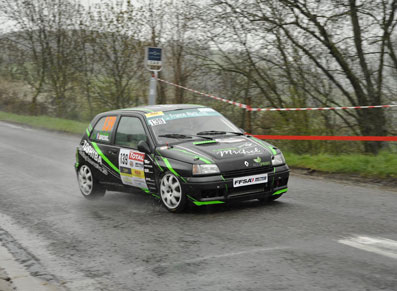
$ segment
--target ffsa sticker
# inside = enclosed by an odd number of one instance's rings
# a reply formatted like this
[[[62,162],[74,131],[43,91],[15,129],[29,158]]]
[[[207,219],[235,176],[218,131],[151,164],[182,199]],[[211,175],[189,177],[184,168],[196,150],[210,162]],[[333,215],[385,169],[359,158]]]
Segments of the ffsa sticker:
[[[233,179],[233,186],[235,187],[239,187],[257,184],[266,183],[267,183],[268,179],[268,175],[266,174],[258,174],[260,175],[247,176]]]
[[[143,188],[147,189],[145,178],[144,167],[144,162],[145,154],[141,152],[132,150],[125,149],[121,149],[119,156],[119,166],[121,179],[124,184],[136,187]]]

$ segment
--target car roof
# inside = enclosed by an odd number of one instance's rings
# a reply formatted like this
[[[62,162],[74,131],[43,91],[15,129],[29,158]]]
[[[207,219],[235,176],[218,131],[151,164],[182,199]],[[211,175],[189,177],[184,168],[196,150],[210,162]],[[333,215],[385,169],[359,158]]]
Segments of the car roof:
[[[164,112],[177,110],[190,109],[201,108],[206,106],[191,104],[161,104],[159,105],[155,105],[143,106],[114,110],[106,112],[101,113],[101,115],[104,114],[118,114],[128,112],[135,112],[146,113],[162,111]]]

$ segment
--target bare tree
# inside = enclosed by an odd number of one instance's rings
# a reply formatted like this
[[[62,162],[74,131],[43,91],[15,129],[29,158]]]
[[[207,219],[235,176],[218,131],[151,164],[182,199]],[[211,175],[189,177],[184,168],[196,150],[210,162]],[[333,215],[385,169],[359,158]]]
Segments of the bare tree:
[[[327,78],[338,91],[338,98],[328,98],[329,105],[335,104],[339,101],[353,105],[375,105],[382,104],[385,99],[384,90],[385,79],[390,76],[385,75],[386,58],[394,59],[395,51],[391,37],[395,31],[396,21],[395,14],[397,5],[395,0],[369,1],[358,2],[354,0],[339,1],[316,1],[262,0],[256,1],[218,0],[213,2],[236,19],[245,24],[252,37],[250,41],[256,41],[258,45],[268,41],[273,42],[274,38],[269,36],[275,33],[282,39],[288,40],[287,45],[297,50],[303,54],[305,63],[315,66],[323,76]],[[359,111],[353,114],[362,135],[386,135],[387,131],[384,110],[369,110]],[[377,153],[382,147],[382,143],[378,142],[365,143],[365,151],[373,153]]]
[[[0,5],[5,16],[15,22],[15,31],[13,34],[9,33],[9,40],[15,43],[16,47],[25,55],[22,66],[26,76],[26,80],[32,87],[34,91],[32,98],[32,113],[36,113],[37,98],[44,89],[47,90],[50,101],[55,109],[56,116],[65,116],[76,107],[73,101],[73,94],[68,95],[68,91],[72,89],[71,84],[75,75],[73,64],[75,60],[75,39],[73,35],[75,27],[74,22],[74,17],[81,7],[77,2],[65,1],[37,0],[31,1],[15,0],[17,1],[1,0]]]
[[[139,27],[135,13],[135,9],[130,1],[117,1],[113,3],[109,3],[103,8],[99,7],[94,11],[95,25],[93,28],[92,35],[94,50],[93,61],[100,65],[95,68],[96,73],[93,88],[95,91],[96,101],[106,108],[119,108],[128,106],[139,103],[139,97],[138,92],[141,85],[139,84],[143,70],[143,48],[141,40],[139,38]]]

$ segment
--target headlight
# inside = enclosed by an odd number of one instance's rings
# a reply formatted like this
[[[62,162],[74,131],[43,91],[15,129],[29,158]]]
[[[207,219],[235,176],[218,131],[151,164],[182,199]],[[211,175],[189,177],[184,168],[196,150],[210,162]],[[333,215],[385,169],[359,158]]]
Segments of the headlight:
[[[275,166],[285,164],[285,159],[282,153],[281,152],[277,154],[273,157],[272,161],[272,165]]]
[[[192,170],[193,175],[198,175],[215,174],[220,173],[218,166],[214,164],[194,164]]]

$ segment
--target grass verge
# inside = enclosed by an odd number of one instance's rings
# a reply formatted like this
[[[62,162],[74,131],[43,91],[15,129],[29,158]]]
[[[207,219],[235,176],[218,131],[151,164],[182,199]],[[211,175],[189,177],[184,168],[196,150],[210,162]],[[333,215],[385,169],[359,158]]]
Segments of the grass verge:
[[[76,134],[83,134],[89,123],[84,123],[71,120],[56,118],[45,116],[29,116],[13,114],[0,111],[0,121],[6,121],[28,125],[33,127],[46,129]]]
[[[363,177],[376,178],[397,178],[397,155],[392,153],[383,152],[376,156],[360,154],[352,154],[332,155],[328,154],[310,155],[300,155],[284,152],[285,157],[289,166],[301,168],[308,168],[319,171],[331,173],[342,173],[359,175]],[[76,134],[83,134],[89,123],[85,123],[46,116],[27,116],[8,113],[0,111],[0,120],[29,125],[29,126]]]
[[[328,154],[308,155],[299,155],[291,153],[284,153],[288,165],[292,167],[306,168],[329,173],[337,173],[356,174],[363,177],[374,178],[397,178],[397,154],[386,152],[382,152],[376,156],[361,154],[350,154],[332,155]]]

